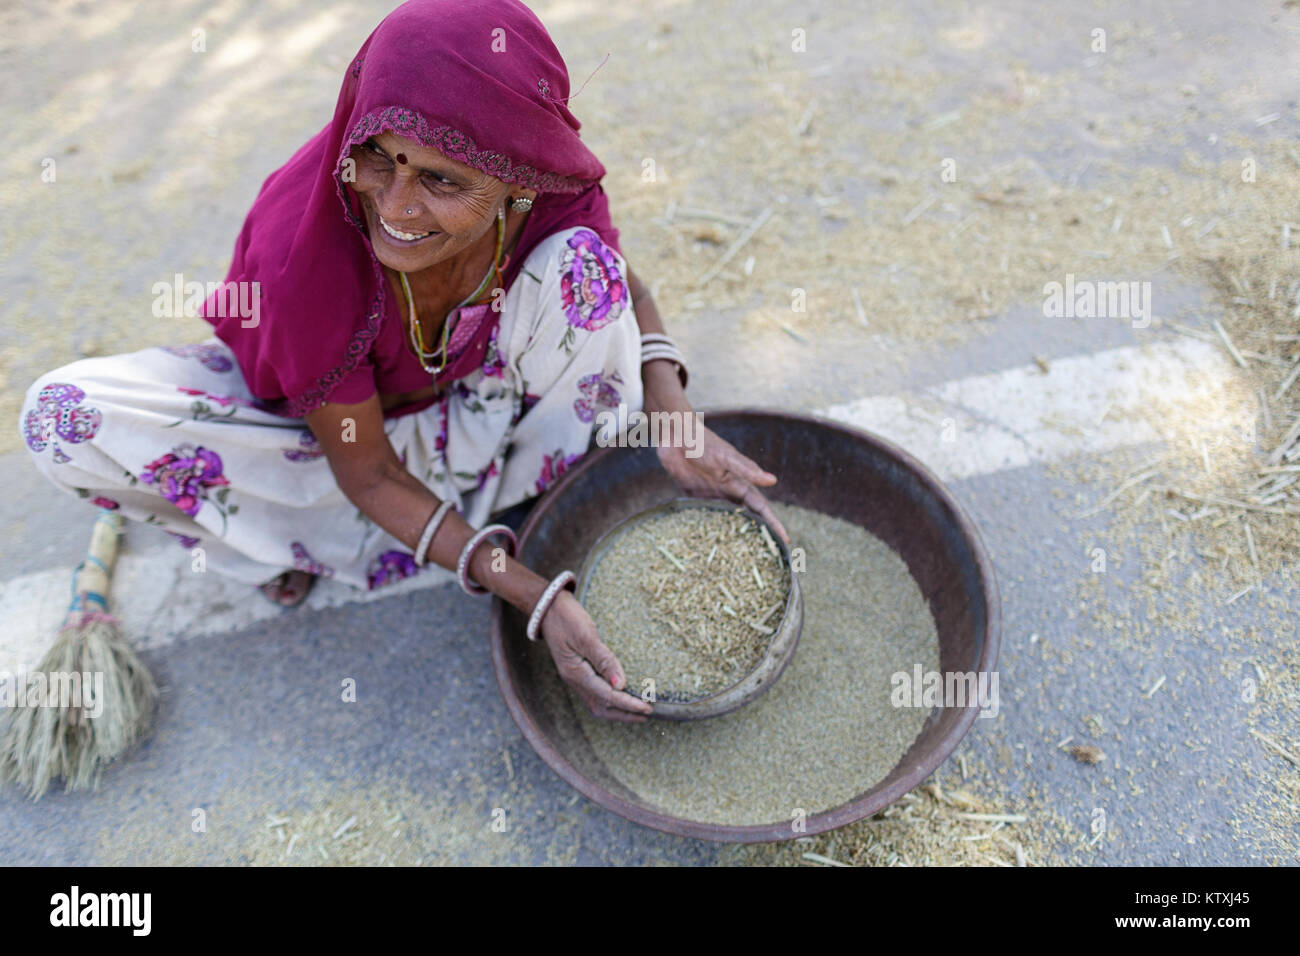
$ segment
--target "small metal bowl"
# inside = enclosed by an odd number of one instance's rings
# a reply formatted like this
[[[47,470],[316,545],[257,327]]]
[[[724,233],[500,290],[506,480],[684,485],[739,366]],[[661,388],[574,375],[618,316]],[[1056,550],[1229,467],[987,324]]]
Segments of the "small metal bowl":
[[[621,520],[598,538],[583,561],[578,577],[576,597],[585,607],[585,596],[596,567],[613,544],[634,526],[665,512],[704,508],[740,513],[766,527],[781,554],[782,565],[790,581],[790,588],[783,614],[776,626],[765,653],[756,666],[733,685],[703,697],[677,700],[660,694],[653,703],[653,718],[679,721],[702,719],[729,713],[754,700],[774,684],[793,656],[799,640],[803,619],[803,603],[797,575],[792,572],[788,547],[772,526],[752,510],[723,499],[683,497],[666,501]]]

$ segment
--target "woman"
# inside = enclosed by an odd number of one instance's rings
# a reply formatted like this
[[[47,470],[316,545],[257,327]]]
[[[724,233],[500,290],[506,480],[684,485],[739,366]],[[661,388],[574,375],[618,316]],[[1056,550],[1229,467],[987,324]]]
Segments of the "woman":
[[[538,495],[588,450],[597,411],[618,408],[689,412],[681,357],[666,336],[645,286],[623,261],[600,181],[606,170],[578,138],[579,123],[568,110],[567,68],[538,19],[516,0],[411,0],[383,20],[348,67],[332,121],[265,181],[237,240],[228,278],[201,310],[216,334],[208,342],[77,361],[40,378],[29,390],[19,425],[40,471],[62,488],[169,531],[213,569],[260,586],[273,601],[295,606],[321,574],[370,589],[415,573],[428,561],[456,571],[466,591],[494,593],[530,615],[530,636],[545,640],[560,673],[597,716],[643,722],[651,705],[623,691],[624,674],[562,575],[549,582],[513,559],[513,531],[490,520]],[[701,457],[687,459],[682,448],[659,448],[659,458],[685,492],[742,501],[778,524],[758,488],[777,479],[706,430]]]

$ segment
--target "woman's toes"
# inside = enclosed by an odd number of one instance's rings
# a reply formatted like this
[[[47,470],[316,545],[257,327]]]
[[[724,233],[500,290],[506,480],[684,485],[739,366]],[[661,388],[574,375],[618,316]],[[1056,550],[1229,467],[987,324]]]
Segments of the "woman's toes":
[[[269,600],[283,607],[294,607],[305,598],[312,582],[312,575],[296,570],[289,570],[259,587]]]
[[[312,575],[302,571],[295,571],[286,572],[287,577],[285,582],[281,588],[279,600],[281,604],[287,607],[297,606],[305,597],[312,581]]]

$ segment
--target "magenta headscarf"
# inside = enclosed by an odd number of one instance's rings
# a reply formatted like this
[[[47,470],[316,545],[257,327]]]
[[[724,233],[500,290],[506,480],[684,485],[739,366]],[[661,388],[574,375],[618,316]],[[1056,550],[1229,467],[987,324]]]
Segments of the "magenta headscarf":
[[[228,306],[229,292],[208,299],[202,314],[236,356],[250,391],[275,412],[296,418],[328,401],[359,402],[375,393],[373,369],[366,357],[390,310],[387,283],[366,235],[359,202],[343,181],[344,161],[355,144],[389,130],[505,181],[538,190],[538,196],[503,273],[507,290],[531,248],[551,233],[577,225],[590,226],[604,243],[621,252],[600,181],[606,169],[579,138],[580,123],[566,107],[570,83],[565,63],[538,18],[518,0],[409,0],[386,17],[361,47],[344,78],[333,120],[265,181],[237,239],[226,284],[260,282],[258,324]],[[490,310],[470,346],[478,355],[501,314]]]

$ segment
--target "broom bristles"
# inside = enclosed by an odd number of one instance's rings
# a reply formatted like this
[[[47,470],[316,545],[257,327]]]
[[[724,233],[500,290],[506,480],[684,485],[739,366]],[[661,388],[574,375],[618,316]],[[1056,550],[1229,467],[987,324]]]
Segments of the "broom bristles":
[[[55,778],[64,778],[67,791],[96,787],[103,767],[124,753],[148,731],[159,692],[150,672],[119,629],[116,620],[103,613],[88,613],[64,627],[38,668],[47,674],[103,674],[102,698],[91,703],[98,716],[88,716],[83,700],[68,704],[12,708],[0,742],[0,780],[16,783],[28,790],[33,800],[42,796]]]

